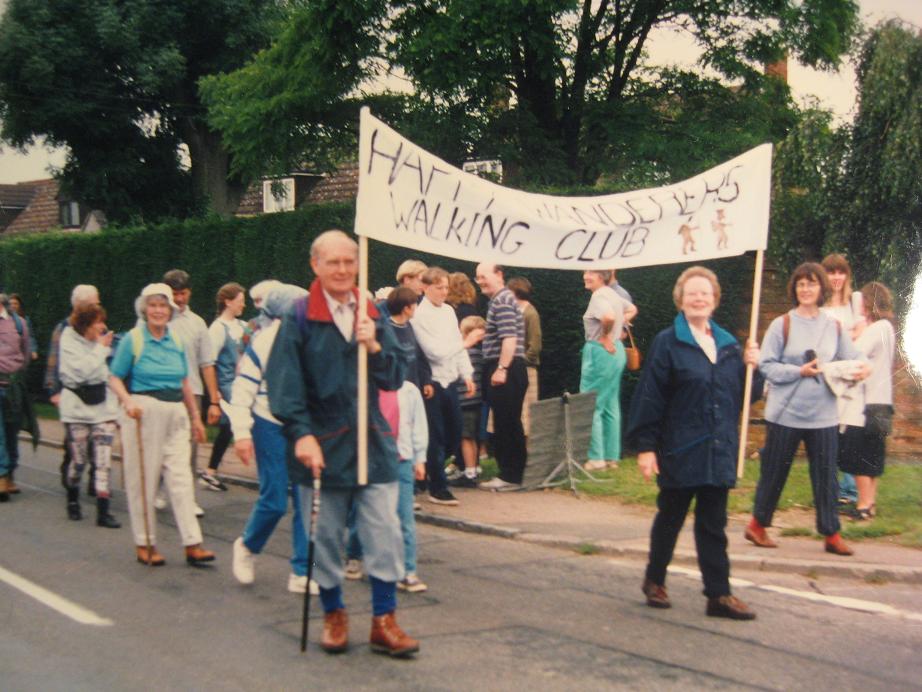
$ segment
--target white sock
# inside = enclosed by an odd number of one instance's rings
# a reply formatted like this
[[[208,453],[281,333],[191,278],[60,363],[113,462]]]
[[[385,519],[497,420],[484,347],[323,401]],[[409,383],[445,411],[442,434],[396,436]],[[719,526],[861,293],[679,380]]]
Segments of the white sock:
[[[476,468],[467,468],[463,471],[465,476],[470,479],[476,479],[477,475],[477,471]]]

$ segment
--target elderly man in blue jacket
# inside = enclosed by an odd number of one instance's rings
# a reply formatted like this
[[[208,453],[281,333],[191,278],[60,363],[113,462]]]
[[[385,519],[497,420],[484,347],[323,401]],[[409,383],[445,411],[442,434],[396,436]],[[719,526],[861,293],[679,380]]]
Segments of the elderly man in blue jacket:
[[[403,658],[419,650],[419,643],[404,633],[396,623],[396,582],[403,577],[402,536],[397,511],[398,487],[398,462],[394,436],[378,407],[378,389],[398,390],[404,379],[407,358],[392,331],[370,300],[367,319],[358,319],[358,301],[368,299],[359,295],[355,285],[358,263],[358,245],[342,231],[332,230],[319,235],[311,246],[311,266],[316,275],[309,297],[296,303],[291,314],[284,317],[269,359],[266,377],[271,413],[283,423],[283,432],[289,442],[289,469],[292,480],[301,484],[300,495],[305,522],[309,521],[312,498],[312,477],[322,478],[322,500],[316,528],[314,577],[320,586],[320,597],[325,615],[321,647],[329,653],[340,653],[348,647],[348,623],[342,595],[344,531],[349,513],[354,507],[357,527],[371,584],[373,615],[370,641],[373,651]],[[369,383],[368,485],[357,485],[357,345],[367,346]]]

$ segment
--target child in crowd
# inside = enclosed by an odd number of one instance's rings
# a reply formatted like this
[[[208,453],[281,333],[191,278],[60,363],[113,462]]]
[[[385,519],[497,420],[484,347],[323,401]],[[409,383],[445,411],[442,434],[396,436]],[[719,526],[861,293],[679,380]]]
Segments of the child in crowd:
[[[486,324],[484,319],[478,316],[470,316],[463,319],[460,324],[460,331],[465,343],[470,345],[467,351],[473,370],[473,378],[476,388],[473,396],[467,397],[464,382],[458,382],[462,419],[461,455],[464,465],[464,472],[449,482],[454,487],[477,488],[478,458],[482,406],[481,377],[483,359],[481,345],[485,332]]]

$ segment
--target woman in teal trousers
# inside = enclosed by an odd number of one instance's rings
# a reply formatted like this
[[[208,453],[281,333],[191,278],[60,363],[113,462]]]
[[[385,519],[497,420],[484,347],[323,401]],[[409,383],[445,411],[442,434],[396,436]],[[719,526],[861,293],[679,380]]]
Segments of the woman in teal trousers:
[[[636,307],[619,296],[608,284],[612,272],[591,270],[583,273],[584,287],[593,293],[583,319],[586,342],[582,351],[582,360],[580,392],[596,392],[596,400],[588,459],[584,467],[589,470],[599,470],[610,466],[615,467],[621,455],[621,431],[620,384],[626,361],[625,351],[620,338],[625,324],[637,314]]]

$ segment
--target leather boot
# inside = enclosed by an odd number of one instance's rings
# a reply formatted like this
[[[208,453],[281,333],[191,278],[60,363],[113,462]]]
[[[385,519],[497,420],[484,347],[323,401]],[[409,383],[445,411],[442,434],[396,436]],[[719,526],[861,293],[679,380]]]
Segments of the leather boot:
[[[109,498],[97,497],[97,518],[96,522],[97,526],[102,527],[115,529],[120,528],[121,524],[116,520],[114,516],[109,513]]]
[[[204,564],[215,560],[215,554],[212,552],[204,549],[201,544],[190,546],[186,546],[185,549],[186,560],[189,565],[196,566],[200,566]]]
[[[138,562],[154,567],[163,566],[165,563],[165,559],[157,550],[155,546],[151,546],[150,553],[148,556],[148,551],[146,546],[136,546],[136,553]]]
[[[20,494],[21,492],[20,488],[15,484],[14,479],[14,475],[12,471],[8,474],[8,487],[7,492],[12,495],[13,494]]]
[[[384,615],[373,617],[370,639],[370,645],[373,652],[387,654],[393,657],[406,657],[411,654],[419,651],[419,642],[405,634],[396,622],[394,611]]]
[[[844,541],[839,533],[836,533],[825,538],[825,552],[843,556],[850,556],[854,554],[854,552]]]
[[[6,502],[10,500],[9,491],[9,481],[8,476],[4,475],[5,476],[0,476],[0,503]]]
[[[672,607],[665,587],[656,583],[649,579],[645,578],[641,589],[646,597],[647,606],[655,608],[666,609]]]
[[[328,653],[334,654],[346,651],[348,644],[348,619],[346,611],[343,607],[324,614],[324,625],[322,637],[320,645],[322,649]]]
[[[769,548],[777,548],[777,544],[769,537],[764,527],[753,517],[744,532],[744,537],[758,547]]]
[[[718,617],[736,620],[752,620],[756,618],[756,614],[742,601],[734,596],[730,595],[708,598],[706,611],[706,615],[712,617]]]
[[[67,488],[67,510],[68,518],[71,520],[77,521],[82,519],[81,509],[78,498],[79,498],[79,488],[77,487]]]

